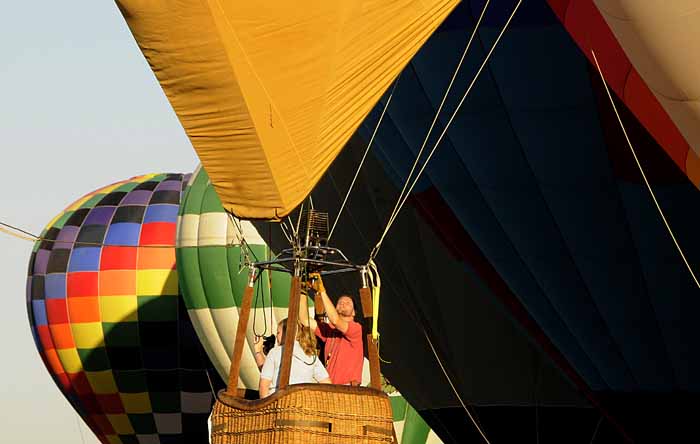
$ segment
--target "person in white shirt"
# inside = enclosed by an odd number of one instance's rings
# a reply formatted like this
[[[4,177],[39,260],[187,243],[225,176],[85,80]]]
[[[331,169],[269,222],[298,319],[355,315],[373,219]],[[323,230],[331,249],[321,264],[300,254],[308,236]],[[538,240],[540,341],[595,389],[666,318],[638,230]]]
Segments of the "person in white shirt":
[[[315,336],[307,326],[298,325],[296,338],[293,349],[289,384],[313,383],[314,382],[330,384],[331,380],[328,373],[317,355]],[[278,386],[278,380],[281,368],[284,337],[287,320],[286,318],[279,323],[276,336],[277,344],[267,355],[261,371],[259,387],[260,398],[264,398],[275,392]]]

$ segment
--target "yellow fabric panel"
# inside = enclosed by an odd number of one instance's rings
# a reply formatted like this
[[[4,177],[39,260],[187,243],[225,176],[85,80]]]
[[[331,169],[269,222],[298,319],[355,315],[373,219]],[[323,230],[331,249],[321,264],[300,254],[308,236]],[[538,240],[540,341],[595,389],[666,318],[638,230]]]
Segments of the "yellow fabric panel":
[[[76,323],[71,325],[71,328],[76,347],[80,349],[92,349],[105,346],[104,335],[101,322],[93,322],[91,323]]]
[[[80,372],[83,368],[79,355],[76,349],[73,348],[69,349],[57,349],[57,353],[64,370],[68,373],[76,373]]]
[[[123,444],[122,441],[118,435],[106,435],[107,441],[108,439],[109,444]]]
[[[119,435],[127,435],[135,433],[131,425],[131,423],[127,415],[123,414],[105,414],[114,429]]]
[[[126,413],[129,414],[152,413],[152,409],[148,393],[119,393]]]
[[[696,154],[700,156],[700,62],[700,8],[697,0],[595,0],[595,3],[634,66],[676,125]]]
[[[157,269],[149,270],[137,270],[137,294],[144,296],[160,295],[165,296],[169,295],[173,296],[177,296],[178,292],[178,276],[177,271],[168,269],[159,270]]]
[[[95,394],[114,394],[118,392],[116,384],[111,370],[106,370],[104,371],[85,371],[85,373],[92,389]]]
[[[455,0],[328,0],[245,2],[214,0],[117,0],[124,17],[177,114],[226,208],[242,218],[274,219],[286,215],[304,199],[387,88],[429,36],[459,2]]]
[[[137,314],[138,305],[137,296],[105,296],[100,298],[100,305],[102,320],[102,322],[110,322],[114,323],[125,322],[132,322],[138,320],[138,312]]]

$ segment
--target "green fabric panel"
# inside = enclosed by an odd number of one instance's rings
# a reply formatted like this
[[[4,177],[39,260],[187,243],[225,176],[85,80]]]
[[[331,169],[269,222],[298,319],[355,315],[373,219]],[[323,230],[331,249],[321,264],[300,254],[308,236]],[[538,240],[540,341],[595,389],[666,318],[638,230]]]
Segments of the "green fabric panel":
[[[191,186],[188,187],[188,198],[183,200],[181,214],[201,214],[201,207],[203,196],[207,186],[208,177],[202,168],[195,178]]]
[[[92,208],[103,199],[106,194],[102,193],[93,196],[85,202],[80,206],[81,209],[88,208]]]
[[[73,215],[74,211],[67,211],[51,226],[53,227],[61,229],[62,229],[69,218]]]
[[[262,308],[264,307],[266,311],[270,308],[271,303],[270,298],[270,282],[269,278],[270,274],[268,270],[264,270],[258,280],[256,284],[256,292],[254,293],[256,298],[253,303],[253,307]],[[259,298],[263,300],[259,300]]]
[[[104,347],[97,347],[90,349],[77,349],[84,370],[89,371],[99,371],[110,370],[111,367],[108,356]]]
[[[140,182],[129,182],[124,184],[123,184],[118,187],[111,192],[129,192],[131,191],[138,186]]]
[[[288,307],[289,295],[291,284],[291,278],[290,274],[282,272],[272,272],[272,291],[273,303],[275,307],[285,308]]]
[[[267,260],[267,245],[261,245],[249,244],[249,248],[250,252],[251,260],[259,261],[263,261]]]
[[[127,415],[132,426],[136,434],[144,435],[149,434],[156,434],[157,430],[153,415],[154,414],[148,413],[146,414],[129,414]]]
[[[207,301],[208,307],[212,309],[219,308],[227,308],[238,304],[233,297],[233,291],[229,277],[229,272],[226,259],[228,249],[224,246],[206,246],[197,248],[201,273],[201,279]]]
[[[150,178],[149,181],[160,182],[166,179],[168,175],[164,173],[160,173]]]
[[[199,309],[208,308],[207,298],[205,294],[200,271],[198,248],[194,247],[176,248],[176,258],[180,287],[185,303],[187,309]]]
[[[155,413],[180,413],[180,391],[175,392],[150,392],[149,394],[152,410]]]
[[[210,213],[223,213],[224,211],[221,201],[213,186],[210,185],[205,188],[202,198],[201,210],[201,214]]]
[[[191,190],[191,186],[186,186],[184,190],[182,191],[180,204],[178,208],[178,216],[181,216],[185,214],[184,208],[189,198]],[[178,235],[179,237],[179,232]]]
[[[132,435],[117,435],[119,440],[120,440],[121,444],[141,444],[141,443],[137,437],[138,436]]]
[[[113,373],[117,387],[120,393],[141,393],[148,392],[148,390],[145,372],[141,370],[123,371],[114,370]]]
[[[238,246],[227,247],[227,258],[230,281],[236,306],[240,306],[243,293],[248,282],[248,274],[249,270],[247,268],[239,269],[241,262],[241,255],[242,249]],[[255,261],[254,253],[261,261],[265,256],[265,246],[257,245],[250,245],[250,260]],[[266,280],[260,278],[256,281],[254,294],[258,295],[258,286],[262,284],[262,289],[267,295],[269,302],[269,293],[265,289],[268,285]]]
[[[138,347],[140,346],[137,322],[118,322],[120,323],[103,322],[102,325],[106,346],[111,347]]]
[[[168,297],[160,296],[138,296],[138,318],[140,322],[157,321],[174,321],[178,319],[178,298],[173,296]]]
[[[401,396],[390,396],[389,399],[390,399],[393,415],[393,422],[404,420],[406,415],[406,409],[407,403],[405,399]]]
[[[239,307],[242,300],[242,295],[247,284],[248,276],[248,270],[246,269],[238,270],[242,259],[241,254],[242,252],[240,246],[227,246],[226,249],[226,259],[228,271],[229,283],[233,291],[231,295],[235,302],[235,306]]]
[[[407,409],[402,436],[401,444],[425,444],[430,430],[430,428],[420,415],[409,405],[407,405]]]

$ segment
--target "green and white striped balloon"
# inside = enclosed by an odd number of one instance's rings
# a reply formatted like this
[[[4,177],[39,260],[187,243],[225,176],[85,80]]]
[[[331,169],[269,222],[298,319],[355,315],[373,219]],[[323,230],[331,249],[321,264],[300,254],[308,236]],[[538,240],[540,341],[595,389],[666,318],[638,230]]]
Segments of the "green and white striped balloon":
[[[441,440],[411,405],[397,392],[389,393],[389,395],[392,406],[394,427],[399,444],[442,444]]]
[[[222,378],[227,381],[242,295],[248,279],[247,270],[242,269],[244,249],[240,246],[243,238],[247,244],[253,259],[262,260],[270,257],[271,253],[266,243],[257,230],[250,222],[235,220],[226,213],[205,171],[200,167],[193,173],[182,200],[178,222],[176,246],[178,275],[181,289],[191,321],[209,357]],[[276,331],[277,321],[287,317],[288,299],[291,282],[290,276],[285,273],[270,273],[265,270],[257,280],[254,297],[258,307],[252,310],[247,332],[247,343],[242,358],[239,382],[239,388],[257,389],[259,381],[259,371],[255,363],[253,352],[253,340],[256,333],[270,335]],[[391,395],[396,430],[402,444],[432,444],[441,442],[417,413],[398,393],[394,391]],[[363,380],[365,386],[369,381],[368,364],[366,359]]]
[[[248,277],[246,269],[242,269],[242,258],[241,238],[247,242],[250,253],[261,259],[269,256],[269,250],[261,237],[251,223],[246,221],[234,222],[225,211],[204,170],[200,168],[194,173],[183,198],[178,223],[176,248],[179,277],[187,309],[195,329],[205,349],[221,377],[227,379],[238,320],[238,309]],[[269,335],[275,333],[277,320],[287,317],[288,294],[291,280],[287,274],[264,272],[257,281],[254,296],[258,307],[252,311],[248,327],[247,342],[242,358],[239,384],[241,388],[257,389],[260,375],[253,354],[253,338],[255,333]],[[274,309],[270,310],[270,295]]]

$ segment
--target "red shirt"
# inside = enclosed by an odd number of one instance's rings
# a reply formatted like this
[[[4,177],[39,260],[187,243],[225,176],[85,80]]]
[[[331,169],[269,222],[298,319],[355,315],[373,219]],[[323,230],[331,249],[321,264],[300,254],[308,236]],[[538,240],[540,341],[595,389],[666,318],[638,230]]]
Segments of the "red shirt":
[[[362,329],[361,325],[354,321],[349,321],[347,330],[344,334],[329,323],[319,322],[315,333],[325,344],[325,363],[332,382],[335,384],[347,384],[351,382],[361,383],[364,357],[363,352]]]

